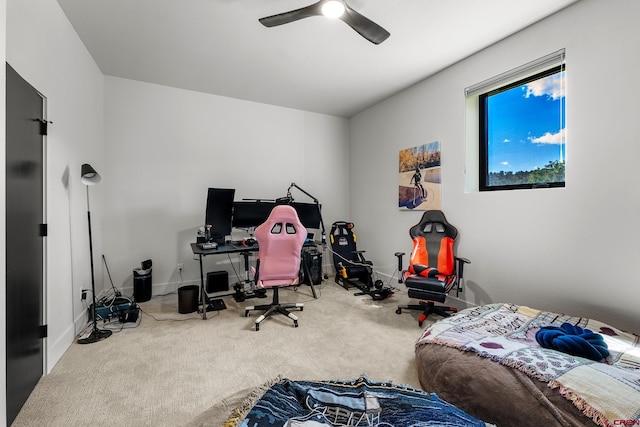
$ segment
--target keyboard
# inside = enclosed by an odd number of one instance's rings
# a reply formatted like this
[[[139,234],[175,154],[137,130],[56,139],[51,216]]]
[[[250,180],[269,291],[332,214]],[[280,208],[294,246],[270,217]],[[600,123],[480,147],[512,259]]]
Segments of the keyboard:
[[[211,249],[216,249],[218,246],[218,244],[214,242],[208,242],[210,243],[204,242],[206,243],[202,243],[198,244],[200,248],[204,250]]]

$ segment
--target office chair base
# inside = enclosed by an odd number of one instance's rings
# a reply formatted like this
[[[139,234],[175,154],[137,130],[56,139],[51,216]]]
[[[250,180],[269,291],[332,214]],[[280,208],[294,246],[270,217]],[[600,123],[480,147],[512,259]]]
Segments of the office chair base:
[[[422,327],[423,323],[429,315],[433,313],[445,318],[450,316],[458,311],[457,307],[437,306],[432,302],[424,302],[422,301],[418,304],[411,304],[403,306],[398,306],[395,314],[401,314],[403,309],[416,310],[422,310],[423,312],[418,319],[419,326]]]
[[[253,310],[266,311],[258,317],[255,322],[255,328],[257,332],[259,329],[260,323],[267,318],[275,314],[281,314],[289,318],[293,321],[293,326],[297,328],[298,326],[298,318],[288,310],[290,309],[297,309],[302,312],[305,306],[301,303],[285,303],[287,304],[267,305],[262,305],[247,307],[245,309],[245,317],[249,317],[249,312]]]

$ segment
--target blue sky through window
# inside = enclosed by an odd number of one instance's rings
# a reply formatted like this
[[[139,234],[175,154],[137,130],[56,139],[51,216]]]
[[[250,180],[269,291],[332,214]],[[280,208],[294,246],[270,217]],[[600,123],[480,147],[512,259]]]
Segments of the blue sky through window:
[[[529,171],[543,167],[551,161],[565,161],[565,125],[563,81],[565,72],[562,71],[487,97],[488,117],[488,172],[508,172]]]

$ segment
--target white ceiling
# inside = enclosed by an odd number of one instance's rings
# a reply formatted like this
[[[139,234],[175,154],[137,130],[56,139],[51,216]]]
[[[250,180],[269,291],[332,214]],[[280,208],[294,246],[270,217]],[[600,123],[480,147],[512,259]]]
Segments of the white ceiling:
[[[258,22],[259,18],[307,6],[316,0],[57,0],[68,18],[104,74],[269,104],[344,117],[349,117],[440,70],[567,6],[578,0],[348,0],[349,6],[391,32],[390,38],[378,46],[370,43],[341,21],[320,17],[311,17],[278,27],[266,28]]]

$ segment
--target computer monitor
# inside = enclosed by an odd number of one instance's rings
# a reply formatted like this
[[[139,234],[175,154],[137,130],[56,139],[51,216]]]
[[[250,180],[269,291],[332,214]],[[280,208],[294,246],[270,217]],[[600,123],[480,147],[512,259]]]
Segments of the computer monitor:
[[[232,227],[233,202],[235,194],[235,189],[208,188],[205,218],[205,225],[211,225],[211,237],[214,242],[220,244],[224,244],[226,236],[231,235]]]
[[[249,228],[256,227],[265,222],[274,206],[276,206],[274,202],[254,201],[237,201],[233,203],[233,211],[232,226],[238,228]]]
[[[271,211],[278,203],[273,202],[253,201],[237,201],[233,203],[233,211],[232,226],[238,228],[247,228],[256,227],[266,221]],[[320,206],[313,203],[305,203],[293,202],[288,204],[292,206],[296,211],[301,222],[306,228],[319,229],[321,222]]]
[[[298,212],[298,216],[301,222],[306,228],[319,229],[321,224],[321,214],[320,210],[321,206],[314,203],[304,203],[294,202],[290,204]]]

